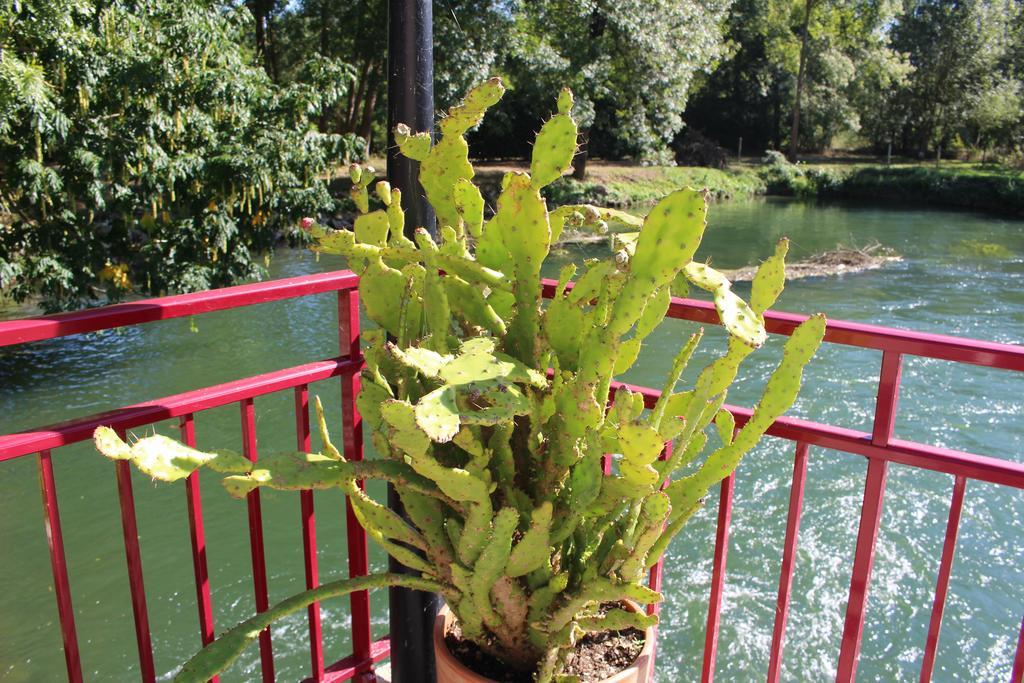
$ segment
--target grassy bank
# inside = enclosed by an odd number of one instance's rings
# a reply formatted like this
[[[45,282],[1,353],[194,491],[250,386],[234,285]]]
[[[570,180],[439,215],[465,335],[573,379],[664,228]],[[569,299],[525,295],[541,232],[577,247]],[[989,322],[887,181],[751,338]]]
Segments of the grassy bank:
[[[724,170],[699,167],[641,167],[609,162],[598,161],[589,164],[586,181],[578,181],[568,177],[561,178],[544,190],[547,198],[552,204],[587,203],[616,207],[650,203],[683,186],[706,187],[716,200],[747,197],[765,194],[767,186],[755,169],[741,167]],[[500,191],[500,181],[505,172],[513,170],[525,170],[527,165],[483,163],[477,165],[476,181],[480,184],[485,195],[492,204]]]
[[[860,200],[888,200],[965,208],[1018,216],[1024,216],[1024,175],[1015,171],[916,167],[900,168],[875,167],[855,170],[834,187],[825,188],[821,194]]]
[[[723,170],[700,167],[641,167],[619,162],[591,161],[585,181],[564,177],[546,189],[547,199],[554,204],[589,203],[618,207],[650,203],[681,186],[706,187],[716,200],[768,195],[849,199],[859,201],[885,201],[980,210],[1005,215],[1024,216],[1024,172],[1010,168],[952,161],[919,163],[904,161],[886,165],[869,158],[817,159],[792,165],[780,157],[770,164],[758,159],[746,159]],[[489,204],[493,206],[500,191],[501,178],[507,171],[528,169],[526,163],[478,162],[476,182],[480,184]]]

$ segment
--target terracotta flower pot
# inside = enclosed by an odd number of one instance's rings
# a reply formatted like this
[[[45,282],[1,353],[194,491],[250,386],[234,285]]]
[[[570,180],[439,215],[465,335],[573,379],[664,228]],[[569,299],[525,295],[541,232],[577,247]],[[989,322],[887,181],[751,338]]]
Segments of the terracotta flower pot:
[[[445,637],[455,618],[453,614],[445,604],[435,621],[433,637],[437,677],[437,683],[494,683],[492,679],[480,675],[463,665],[449,650],[445,642]],[[601,683],[646,683],[650,679],[655,640],[655,631],[653,627],[645,630],[644,644],[638,656],[629,667],[601,681]],[[633,611],[641,611],[640,605],[625,600],[625,607]]]

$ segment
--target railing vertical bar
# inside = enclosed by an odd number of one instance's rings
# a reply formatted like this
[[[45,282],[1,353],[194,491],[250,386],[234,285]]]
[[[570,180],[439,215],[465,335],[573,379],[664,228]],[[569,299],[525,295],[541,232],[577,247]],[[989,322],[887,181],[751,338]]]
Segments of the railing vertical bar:
[[[884,502],[884,497],[889,461],[870,459],[868,465],[848,602],[838,664],[836,682],[854,682],[861,646],[867,596]],[[902,354],[885,350],[882,359],[872,436],[872,444],[887,447],[893,435],[898,401],[902,364]]]
[[[131,475],[130,463],[124,459],[114,463],[119,500],[132,605],[140,667],[141,679],[147,683],[152,683],[156,680],[145,590]],[[120,437],[125,438],[123,431]]]
[[[1016,651],[1010,679],[1010,683],[1024,683],[1024,617],[1022,619]]]
[[[314,498],[312,490],[302,490],[300,494],[300,502],[306,589],[312,589],[318,585],[318,570]],[[315,602],[308,607],[308,613],[312,678],[316,681],[322,680],[324,675],[324,663],[321,616],[319,603]],[[294,389],[297,447],[300,452],[310,452],[310,429],[308,385],[300,385]]]
[[[196,592],[201,642],[205,646],[215,639],[215,630],[206,549],[205,530],[203,520],[199,470],[188,476],[185,482],[187,508]],[[193,414],[189,413],[180,418],[179,423],[182,441],[188,446],[192,447],[196,445]],[[218,681],[220,677],[214,677],[211,681]]]
[[[855,677],[861,646],[867,596],[873,564],[876,543],[882,515],[888,463],[880,460],[869,460],[864,495],[847,607],[836,678],[836,682],[853,683]]]
[[[50,450],[39,452],[38,459],[38,468],[44,513],[44,524],[50,555],[58,613],[61,628],[68,680],[72,683],[82,683],[83,677],[68,575],[51,455]]]
[[[735,473],[721,481],[719,510],[717,524],[715,552],[705,640],[705,644],[701,679],[701,683],[711,683],[714,679],[715,660],[718,642],[721,606],[722,605],[732,507]]]
[[[783,656],[783,648],[795,563],[806,478],[809,446],[801,441],[796,446],[782,562],[781,567],[776,611],[772,637],[767,683],[777,683],[781,674],[781,667]]]
[[[250,545],[254,584],[255,605],[257,613],[266,611],[269,606],[268,585],[264,545],[260,493],[258,488],[246,494],[250,539]],[[257,442],[256,438],[254,402],[251,397],[240,401],[243,450],[245,457],[255,463],[258,458]],[[271,633],[269,627],[259,633],[259,645],[261,660],[262,680],[267,683],[275,680]]]
[[[341,402],[344,456],[350,460],[363,460],[363,442],[362,421],[355,403],[360,387],[360,376],[358,371],[349,371],[341,376]],[[360,354],[359,295],[357,289],[338,292],[338,326],[340,353],[352,359]],[[351,594],[352,631],[353,653],[357,661],[366,663],[360,673],[371,670],[372,627],[370,617],[369,591],[359,591]],[[366,534],[356,519],[350,500],[346,499],[346,520],[349,568],[349,577],[362,576],[368,574],[368,554]],[[365,488],[364,482],[360,481],[358,486]]]
[[[931,681],[937,649],[948,586],[955,554],[958,532],[966,485],[966,478],[959,476],[954,479],[954,484],[936,587],[936,591],[928,630],[920,680],[923,683]]]
[[[893,435],[896,417],[902,369],[902,354],[896,352],[886,351],[883,353],[872,434],[872,441],[875,445],[882,446],[888,445]]]

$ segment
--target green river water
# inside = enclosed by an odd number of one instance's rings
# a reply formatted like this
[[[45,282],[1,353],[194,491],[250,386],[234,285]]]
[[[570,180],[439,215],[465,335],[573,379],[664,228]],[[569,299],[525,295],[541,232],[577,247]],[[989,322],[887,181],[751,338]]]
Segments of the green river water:
[[[790,282],[778,309],[1010,343],[1024,342],[1024,223],[965,213],[815,204],[770,200],[713,205],[702,252],[724,269],[757,262],[782,234],[792,237],[791,260],[844,243],[879,241],[905,258],[879,271]],[[0,434],[331,356],[336,353],[334,297],[327,295],[205,315],[192,321],[181,319],[100,334],[79,336],[0,351]],[[1024,494],[974,482],[968,489],[935,676],[935,681],[1007,681],[1024,603]],[[87,681],[136,680],[137,662],[113,466],[83,444],[55,451],[54,461],[82,658]],[[859,677],[863,681],[917,680],[952,486],[951,477],[892,467],[866,622]],[[788,681],[830,681],[837,660],[866,465],[859,457],[812,448],[782,678]],[[743,462],[738,473],[717,671],[719,681],[763,681],[767,666],[792,465],[792,445],[768,439]],[[39,496],[35,457],[2,463],[0,490],[0,679],[13,682],[62,680],[64,666]],[[897,437],[1024,461],[1024,378],[1012,373],[910,358],[904,368]],[[156,485],[136,474],[136,500],[157,669],[165,679],[199,644],[183,485]],[[666,559],[665,602],[659,641],[659,682],[699,680],[717,504],[710,504],[674,542]],[[818,353],[792,414],[869,432],[880,354],[831,346]],[[227,497],[212,475],[203,478],[203,499],[216,624],[221,629],[247,616],[253,609],[245,506]],[[267,491],[263,504],[272,603],[301,588],[303,577],[298,496]],[[346,574],[343,498],[335,491],[316,497],[321,580]],[[670,357],[694,327],[688,323],[668,320],[649,340],[627,381],[657,386]],[[292,449],[295,440],[291,393],[256,399],[260,450]],[[279,680],[296,680],[309,673],[304,614],[273,628]],[[239,410],[230,406],[197,417],[197,439],[202,447],[239,447]],[[729,402],[750,405],[779,356],[779,339],[750,360]],[[328,662],[349,652],[346,600],[323,605]],[[339,260],[283,251],[270,265],[273,278],[342,267]],[[224,680],[256,679],[257,651],[252,647]],[[339,384],[329,381],[310,387],[338,417]],[[373,595],[376,637],[387,633],[386,594]],[[695,368],[710,360],[722,333],[710,329]],[[558,259],[579,259],[602,247],[591,245],[561,252]],[[373,550],[373,566],[384,566],[383,554]],[[172,424],[157,429],[173,436]]]

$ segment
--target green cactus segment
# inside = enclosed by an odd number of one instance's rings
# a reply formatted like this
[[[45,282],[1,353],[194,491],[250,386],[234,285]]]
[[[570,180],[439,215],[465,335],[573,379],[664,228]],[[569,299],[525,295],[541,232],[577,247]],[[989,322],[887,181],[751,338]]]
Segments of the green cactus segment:
[[[731,412],[727,410],[720,410],[716,415],[715,420],[715,424],[717,432],[723,444],[727,446],[731,444],[734,438],[735,426],[735,419]]]
[[[385,246],[389,230],[389,222],[387,213],[381,210],[363,214],[356,217],[353,228],[356,239],[363,243],[381,247]]]
[[[464,330],[471,331],[475,327],[480,327],[494,335],[503,336],[507,330],[505,323],[483,295],[479,288],[471,285],[466,281],[449,273],[442,280],[445,287],[449,304]]]
[[[451,314],[447,298],[446,290],[442,284],[442,277],[439,272],[438,255],[438,247],[429,234],[424,228],[417,228],[415,235],[416,243],[420,248],[426,267],[423,282],[423,303],[426,327],[430,335],[429,345],[436,351],[444,353],[448,351],[448,338]]]
[[[646,338],[663,320],[671,303],[671,294],[668,286],[663,286],[650,296],[637,323],[636,332],[636,337],[640,339]]]
[[[267,487],[282,490],[293,490],[335,488],[340,487],[351,474],[350,470],[341,467],[348,464],[320,454],[294,452],[296,453],[276,453],[263,456],[250,472],[244,475],[228,476],[221,482],[229,494],[237,498],[243,498],[250,492],[259,487]]]
[[[764,261],[759,267],[753,280],[750,301],[750,306],[753,311],[760,316],[773,305],[783,290],[785,279],[785,258],[788,252],[789,242],[788,238],[782,238],[777,244],[773,255]]]
[[[346,485],[347,480],[377,479],[390,482],[403,490],[434,498],[456,509],[459,507],[457,503],[443,494],[433,482],[415,472],[410,466],[403,462],[391,460],[341,461],[331,458],[332,464],[315,464],[325,475],[320,481],[298,481],[277,476],[272,466],[279,454],[272,454],[260,458],[259,468],[270,471],[270,477],[262,482],[248,475],[237,475],[224,478],[225,486],[231,493],[233,488],[239,496],[259,486],[267,486],[278,489],[289,490],[326,487],[329,482],[341,482],[341,486]],[[306,458],[312,454],[286,454],[290,457]],[[322,454],[313,454],[320,458],[327,458]]]
[[[341,461],[345,460],[343,456],[336,448],[331,441],[322,404],[318,396],[314,397],[314,405],[317,418],[318,431],[323,442],[323,449],[325,454],[337,460]]]
[[[595,632],[618,631],[633,628],[643,631],[657,625],[659,621],[658,615],[648,615],[642,612],[635,612],[622,609],[612,609],[602,616],[581,618],[576,621],[579,628],[586,632]]]
[[[731,442],[712,453],[696,473],[672,483],[666,490],[677,514],[683,513],[697,504],[711,486],[728,476],[735,468],[744,454],[751,449],[776,419],[791,406],[800,388],[803,368],[814,354],[824,336],[825,318],[816,314],[795,329],[784,347],[782,360],[768,381],[763,395],[752,416]]]
[[[639,355],[642,343],[642,337],[635,337],[628,340],[620,342],[619,353],[616,358],[613,370],[613,375],[619,375],[626,372],[636,361]]]
[[[455,185],[462,179],[470,180],[475,171],[468,160],[469,149],[463,134],[479,123],[486,109],[498,101],[504,92],[504,88],[499,79],[492,79],[470,90],[462,104],[451,109],[448,116],[440,122],[442,137],[420,161],[419,179],[435,212],[440,226],[459,226],[460,215],[454,194]],[[422,154],[421,150],[416,148],[415,153]]]
[[[459,559],[465,566],[472,566],[488,541],[490,535],[494,513],[489,498],[471,506],[467,515],[465,523],[457,548]]]
[[[397,188],[392,188],[390,191],[391,200],[387,204],[386,213],[388,218],[390,233],[389,246],[399,248],[412,246],[409,240],[404,235],[405,215],[401,203],[401,191]]]
[[[260,634],[272,624],[289,615],[296,613],[314,603],[364,590],[394,586],[435,593],[445,588],[438,582],[404,574],[375,574],[330,582],[313,589],[291,596],[228,630],[190,659],[174,679],[175,683],[201,683],[210,679],[227,669]]]
[[[513,534],[518,526],[519,516],[515,509],[506,507],[501,509],[494,517],[494,528],[490,539],[476,561],[470,585],[476,606],[486,623],[499,621],[490,600],[491,588],[502,575],[503,570],[510,557]]]
[[[405,401],[389,400],[382,404],[380,408],[381,416],[387,428],[387,435],[390,443],[410,456],[415,458],[426,453],[430,445],[430,437],[417,425],[414,406]]]
[[[613,225],[620,229],[625,228],[638,231],[643,225],[643,219],[627,212],[615,209],[584,204],[582,205],[563,205],[554,210],[550,214],[552,237],[552,242],[558,241],[565,228],[577,231],[585,231],[605,234]],[[616,233],[613,237],[617,240],[624,237],[624,233]],[[636,232],[631,240],[635,242]]]
[[[618,441],[626,462],[634,463],[640,465],[648,465],[656,460],[664,448],[664,441],[655,429],[647,424],[637,423],[627,423],[620,425],[618,432]]]
[[[402,364],[416,371],[425,377],[433,379],[439,378],[441,370],[455,357],[447,354],[443,355],[435,351],[420,347],[409,347],[405,349],[400,349],[393,344],[389,344],[385,347],[391,355]]]
[[[425,160],[430,152],[432,143],[430,134],[426,132],[422,132],[413,134],[409,126],[403,123],[398,123],[394,131],[396,143],[402,154],[411,160],[421,161]]]
[[[533,186],[539,189],[551,183],[571,168],[571,162],[576,150],[577,140],[577,126],[569,114],[572,104],[572,93],[566,87],[559,98],[568,100],[568,106],[563,109],[560,101],[559,112],[546,122],[535,140],[530,171]]]
[[[581,587],[578,592],[567,597],[562,607],[554,611],[545,629],[550,633],[558,632],[562,629],[590,604],[602,602],[612,602],[624,599],[630,599],[642,604],[653,604],[661,601],[662,597],[660,593],[638,584],[615,581],[602,577],[598,577]]]
[[[582,309],[571,301],[564,293],[567,285],[576,271],[576,265],[569,263],[560,272],[556,293],[544,313],[543,324],[545,338],[558,359],[562,368],[575,371],[579,353],[579,348],[584,335],[586,315]]]
[[[645,499],[641,507],[638,523],[636,539],[629,555],[620,566],[619,573],[620,577],[628,581],[638,580],[645,569],[649,552],[662,534],[671,509],[670,499],[666,494],[659,491],[652,494]]]
[[[644,221],[644,225],[637,240],[634,253],[629,260],[629,277],[613,305],[609,330],[618,335],[626,333],[640,317],[649,297],[659,289],[671,283],[681,269],[692,259],[706,227],[707,198],[701,193],[690,188],[671,193],[654,206]]]
[[[525,575],[546,563],[548,559],[549,540],[552,512],[552,506],[551,502],[545,502],[532,513],[530,526],[512,551],[504,570],[505,574],[510,577],[517,577]]]
[[[390,207],[393,197],[391,184],[387,181],[379,181],[374,188],[376,194],[385,207]]]
[[[449,517],[444,520],[444,528],[447,536],[453,548],[458,548],[460,545],[462,534],[462,525],[460,519],[457,517]]]
[[[588,269],[577,281],[568,296],[570,302],[576,305],[584,305],[590,303],[598,294],[602,285],[607,279],[614,267],[607,261],[598,261],[589,265]]]
[[[530,176],[523,173],[507,174],[508,183],[498,200],[497,212],[487,227],[488,232],[496,230],[503,244],[517,285],[514,291],[514,312],[504,344],[507,352],[532,366],[536,366],[540,353],[539,340],[541,289],[540,273],[542,264],[548,253],[551,241],[551,233],[545,202],[536,188],[532,186]]]
[[[439,463],[432,455],[425,454],[412,457],[411,464],[414,470],[421,475],[435,482],[441,491],[455,501],[481,504],[488,499],[490,487],[486,482],[464,469],[447,467]]]
[[[390,267],[378,258],[374,261],[371,261],[361,276],[360,285],[360,296],[369,316],[394,336],[400,336],[400,321],[403,301],[407,298],[407,279],[403,272]]]
[[[206,452],[196,450],[166,436],[155,435],[141,439],[130,445],[125,442],[110,427],[98,427],[94,432],[94,443],[98,451],[113,460],[128,460],[145,474],[160,481],[171,482],[185,478],[200,467],[205,466],[223,473],[237,473],[248,472],[253,466],[251,462],[237,453],[225,450]]]
[[[382,420],[380,409],[382,403],[394,397],[390,389],[377,383],[368,370],[364,370],[360,390],[356,397],[356,406],[360,414],[369,425],[375,426],[380,424]]]
[[[515,358],[503,353],[494,351],[495,341],[491,338],[481,337],[464,342],[460,349],[459,355],[442,367],[438,374],[441,380],[452,385],[478,384],[493,380],[506,380],[512,382],[520,382],[542,388],[547,387],[547,379],[544,374],[526,365]]]
[[[591,505],[601,492],[601,485],[604,481],[601,469],[592,459],[587,458],[574,467],[569,477],[569,509],[580,512]]]
[[[422,397],[415,407],[415,413],[416,423],[431,440],[438,443],[445,443],[452,440],[460,426],[459,409],[456,403],[456,394],[453,387],[447,385],[439,388]]]
[[[466,178],[461,178],[455,184],[453,190],[453,200],[457,211],[463,222],[465,229],[473,239],[480,240],[484,216],[484,199],[478,187]]]
[[[739,297],[731,291],[731,284],[724,275],[705,264],[691,262],[684,269],[687,278],[695,285],[713,293],[716,309],[723,324],[729,333],[753,348],[759,348],[766,339],[766,333],[761,317],[757,314]]]
[[[703,327],[692,335],[687,342],[674,358],[672,366],[650,418],[651,425],[656,429],[660,429],[669,404],[677,394],[673,394],[675,388],[690,359],[703,336]],[[679,412],[669,413],[670,418],[681,415],[685,412],[686,406],[682,406]]]
[[[362,527],[374,538],[381,537],[386,539],[400,542],[425,551],[428,547],[425,539],[400,516],[395,512],[373,500],[352,480],[347,480],[345,489],[351,503],[354,514]]]
[[[494,77],[471,88],[460,105],[450,108],[447,117],[442,120],[442,127],[461,134],[478,125],[482,120],[486,110],[498,102],[504,94],[505,88],[500,78]]]
[[[443,512],[441,503],[435,498],[418,493],[408,489],[398,489],[405,513],[414,526],[421,531],[426,542],[426,551],[427,559],[435,566],[435,573],[442,572],[444,568],[450,565],[454,557],[454,546],[450,543],[445,529]]]

